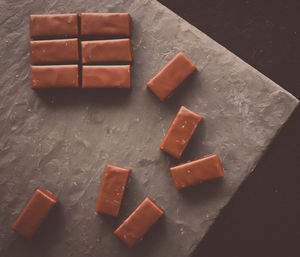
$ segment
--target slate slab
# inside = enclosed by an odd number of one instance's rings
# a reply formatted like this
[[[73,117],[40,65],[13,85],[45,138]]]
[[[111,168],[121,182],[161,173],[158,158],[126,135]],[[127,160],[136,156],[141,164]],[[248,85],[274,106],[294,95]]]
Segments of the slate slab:
[[[22,1],[0,2],[1,17],[0,66],[1,75],[0,106],[0,255],[12,257],[59,256],[104,256],[108,257],[123,256],[188,256],[200,241],[221,210],[228,202],[241,183],[251,172],[267,147],[299,103],[296,98],[201,32],[154,0],[110,1],[67,1]],[[29,33],[28,14],[33,13],[88,12],[130,12],[133,18],[134,28],[133,44],[134,52],[132,92],[100,90],[87,91],[79,90],[50,90],[35,92],[29,88]],[[180,163],[157,149],[159,144],[181,104],[200,113],[204,118],[187,148],[181,161],[191,160],[210,153],[218,153],[223,162],[225,175],[224,179],[213,181],[179,192],[175,190],[168,170],[169,166]],[[37,235],[31,242],[27,242],[11,231],[10,227],[34,191],[37,187],[44,187],[55,193],[60,200],[59,206],[54,210]],[[112,232],[146,196],[154,198],[167,213],[135,249],[128,249]],[[93,211],[105,165],[107,162],[132,168],[132,173],[118,219],[97,215]],[[145,83],[180,50],[182,51],[198,66],[198,71],[190,77],[172,98],[162,103],[146,89]]]

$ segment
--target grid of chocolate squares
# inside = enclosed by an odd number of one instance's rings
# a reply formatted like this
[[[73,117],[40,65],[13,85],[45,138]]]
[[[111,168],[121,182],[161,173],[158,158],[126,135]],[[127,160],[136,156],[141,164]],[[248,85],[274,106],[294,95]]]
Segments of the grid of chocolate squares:
[[[82,55],[82,87],[121,87],[130,88],[130,65],[111,66],[106,65],[88,66],[84,64],[111,62],[132,62],[132,52],[129,39],[115,39],[111,40],[81,41]],[[176,189],[180,190],[187,187],[193,186],[212,179],[223,177],[223,168],[219,158],[215,153],[195,160],[169,168]],[[95,210],[96,212],[114,216],[118,216],[124,193],[131,169],[107,164],[102,181]],[[154,200],[147,197],[114,232],[128,247],[133,247],[149,229],[164,213],[163,209],[156,204]],[[203,117],[185,107],[181,106],[162,141],[159,148],[179,160]],[[192,72],[196,70],[196,66],[180,51],[170,62],[147,83],[147,87],[162,101],[171,95],[174,91]],[[48,214],[58,201],[55,195],[46,189],[38,189],[28,203],[11,228],[29,240],[32,237]],[[129,13],[121,14],[82,13],[80,17],[81,21],[81,35],[115,35],[130,36],[132,29],[131,19]],[[57,62],[58,58],[63,63],[78,62],[78,39],[61,39],[63,40],[31,41],[31,63],[35,64]],[[78,14],[67,14],[65,15],[32,15],[30,19],[31,25],[31,37],[68,36],[78,36]],[[78,65],[63,65],[61,66],[31,66],[31,87],[36,88],[64,86],[78,87]]]

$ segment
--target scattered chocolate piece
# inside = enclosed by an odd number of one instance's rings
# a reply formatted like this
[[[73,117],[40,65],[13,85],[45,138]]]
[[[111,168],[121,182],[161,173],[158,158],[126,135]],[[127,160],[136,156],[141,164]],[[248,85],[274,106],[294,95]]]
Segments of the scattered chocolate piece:
[[[160,145],[160,149],[179,159],[181,156],[189,141],[197,127],[199,123],[202,118],[199,114],[195,113],[183,106],[182,105],[171,124],[167,132]]]
[[[129,248],[133,247],[138,240],[142,238],[142,237],[150,228],[165,212],[150,198],[146,198],[136,209],[113,233],[120,238]]]
[[[58,200],[54,194],[47,190],[43,189],[37,189],[15,222],[12,226],[12,229],[27,239],[31,239],[36,232],[51,210],[56,204]]]
[[[45,66],[30,66],[30,71],[31,89],[48,88],[54,88],[58,87],[59,88],[64,87],[68,88],[69,87],[78,87],[78,65],[49,65]]]
[[[131,88],[131,82],[130,65],[106,65],[98,66],[94,65],[89,66],[83,65],[82,68],[82,87],[85,88]]]
[[[217,154],[212,154],[190,162],[186,163],[170,168],[170,172],[171,172],[175,187],[178,190],[184,188],[201,183],[208,180],[214,179],[219,177],[223,177],[223,171],[221,162]]]
[[[96,212],[103,213],[114,216],[118,216],[121,204],[125,189],[131,169],[107,164],[105,170],[104,177],[103,177],[101,186],[95,210]]]
[[[188,77],[191,73],[197,69],[197,67],[181,52],[180,52],[147,83],[147,87],[162,101],[163,101]]]
[[[44,14],[36,15],[38,14],[33,14],[29,16],[30,24],[30,38],[61,37],[74,37],[78,36],[78,14]]]
[[[57,40],[50,40],[30,41],[30,54],[31,64],[63,64],[78,63],[79,59],[78,50],[78,39],[61,39]]]
[[[80,13],[81,23],[81,35],[88,36],[104,35],[105,36],[123,36],[130,37],[132,29],[132,21],[129,13]]]
[[[113,40],[106,40],[84,41],[81,42],[82,56],[82,63],[85,64],[106,63],[119,62],[132,62],[132,50],[131,46],[130,39],[115,39]]]

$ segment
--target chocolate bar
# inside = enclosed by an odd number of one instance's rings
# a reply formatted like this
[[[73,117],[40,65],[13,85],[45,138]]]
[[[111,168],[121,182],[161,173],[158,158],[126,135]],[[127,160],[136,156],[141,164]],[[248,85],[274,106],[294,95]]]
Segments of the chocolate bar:
[[[182,52],[179,52],[165,67],[146,84],[149,89],[162,101],[163,101],[197,68]]]
[[[78,54],[78,39],[61,39],[57,40],[50,40],[30,41],[30,54],[31,64],[65,64],[78,63],[79,59]]]
[[[78,65],[50,65],[46,66],[30,66],[30,73],[31,87],[32,89],[49,88],[74,87],[78,87]]]
[[[95,211],[99,213],[103,213],[114,216],[118,216],[120,208],[126,185],[128,180],[129,174],[132,171],[128,168],[120,167],[108,164],[107,163],[105,171],[100,190]]]
[[[134,246],[138,240],[140,240],[142,237],[150,228],[165,212],[150,198],[146,198],[136,209],[113,233],[117,236],[130,248]]]
[[[177,190],[201,183],[205,181],[217,178],[224,176],[221,162],[217,154],[212,154],[193,161],[189,162],[170,168],[170,170],[174,183],[175,187]]]
[[[36,15],[38,14],[33,14],[29,16],[30,24],[30,38],[42,38],[73,37],[78,37],[78,14],[42,14]]]
[[[160,149],[168,153],[174,157],[179,159],[181,156],[189,141],[197,127],[199,123],[202,118],[199,114],[195,113],[183,106],[182,105],[176,116],[172,122],[167,132],[160,145]]]
[[[84,41],[81,42],[82,56],[82,63],[85,64],[106,63],[119,62],[132,62],[132,50],[130,42],[130,39],[115,39],[113,40],[106,40]]]
[[[40,226],[46,218],[51,210],[56,204],[58,200],[54,194],[47,190],[41,188],[36,190],[32,197],[27,204],[15,222],[12,226],[12,229],[27,239],[31,239],[34,235]]]
[[[82,87],[85,88],[130,88],[131,84],[130,65],[104,65],[100,66],[94,65],[86,66],[88,65],[83,65],[82,70]]]

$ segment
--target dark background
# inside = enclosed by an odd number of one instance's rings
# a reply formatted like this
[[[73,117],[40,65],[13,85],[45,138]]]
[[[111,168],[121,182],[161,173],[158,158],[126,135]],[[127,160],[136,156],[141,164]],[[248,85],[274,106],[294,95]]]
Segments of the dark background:
[[[226,206],[196,250],[192,257],[233,257],[237,256],[246,257],[300,257],[300,146],[299,142],[300,124],[300,108],[298,107],[265,154],[254,171],[240,188],[230,203]],[[158,0],[163,4],[195,26],[271,79],[300,99],[300,0]]]

